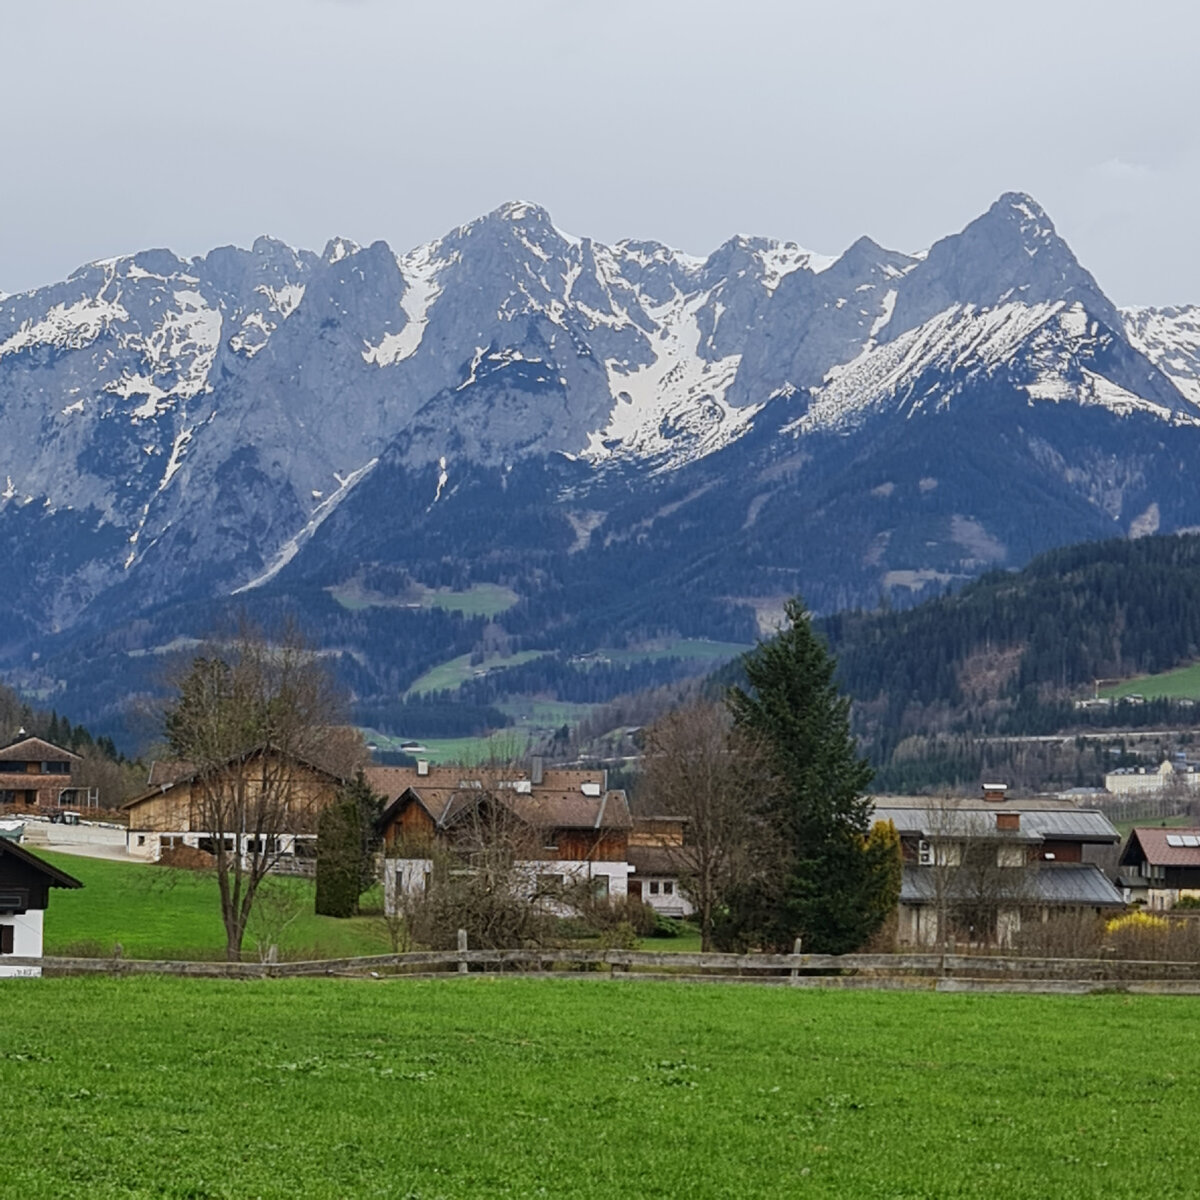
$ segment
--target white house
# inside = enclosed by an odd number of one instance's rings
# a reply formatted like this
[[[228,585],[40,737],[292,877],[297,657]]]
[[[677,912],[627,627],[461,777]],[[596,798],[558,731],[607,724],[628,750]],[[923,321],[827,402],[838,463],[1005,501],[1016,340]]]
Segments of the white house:
[[[41,967],[30,962],[14,963],[13,959],[35,960],[42,958],[44,912],[48,905],[50,888],[76,888],[84,886],[80,881],[45,862],[19,844],[8,839],[0,839],[0,977],[36,977],[41,975]]]

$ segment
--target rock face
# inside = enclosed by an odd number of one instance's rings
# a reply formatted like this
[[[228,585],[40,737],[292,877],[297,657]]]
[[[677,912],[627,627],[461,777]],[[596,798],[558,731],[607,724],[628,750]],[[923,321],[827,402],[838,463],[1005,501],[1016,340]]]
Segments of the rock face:
[[[1200,524],[1200,491],[1189,480],[1200,428],[1200,308],[1117,311],[1031,198],[1008,193],[962,231],[911,257],[860,239],[835,260],[767,239],[734,237],[701,262],[653,242],[598,243],[561,234],[542,208],[515,202],[404,255],[334,239],[319,256],[262,237],[248,250],[226,247],[187,262],[162,249],[85,266],[63,283],[0,299],[0,568],[19,585],[0,594],[0,662],[14,669],[81,638],[121,635],[137,653],[147,614],[176,613],[146,636],[186,632],[226,598],[307,597],[357,578],[365,567],[404,570],[409,581],[437,587],[452,562],[456,581],[502,581],[521,597],[506,632],[586,647],[653,629],[685,635],[746,633],[798,589],[818,608],[917,596],[994,565],[1018,565],[1043,546],[1108,534],[1138,535]]]

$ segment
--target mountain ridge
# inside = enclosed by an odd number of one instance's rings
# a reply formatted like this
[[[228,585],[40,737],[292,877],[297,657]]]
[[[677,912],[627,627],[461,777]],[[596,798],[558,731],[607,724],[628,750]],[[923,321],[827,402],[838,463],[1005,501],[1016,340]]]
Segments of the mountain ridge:
[[[56,647],[166,619],[181,636],[196,607],[309,595],[310,616],[333,622],[311,587],[336,588],[367,565],[431,586],[446,572],[514,588],[521,601],[500,623],[508,637],[548,639],[579,647],[670,628],[686,636],[742,637],[799,589],[823,610],[890,597],[901,603],[1071,539],[1183,529],[1200,523],[1200,496],[1185,477],[1200,435],[1200,307],[1117,310],[1031,197],[1006,192],[981,216],[918,255],[886,250],[864,236],[833,258],[788,243],[736,234],[701,260],[648,240],[604,243],[561,233],[542,207],[514,201],[404,254],[335,236],[318,255],[266,237],[185,260],[158,249],[89,264],[59,283],[0,300],[0,562],[29,585],[0,598],[0,660],[39,678]],[[624,609],[574,586],[574,571],[619,581]],[[695,619],[674,611],[679,587],[696,590]],[[364,662],[380,652],[359,635],[351,648]]]

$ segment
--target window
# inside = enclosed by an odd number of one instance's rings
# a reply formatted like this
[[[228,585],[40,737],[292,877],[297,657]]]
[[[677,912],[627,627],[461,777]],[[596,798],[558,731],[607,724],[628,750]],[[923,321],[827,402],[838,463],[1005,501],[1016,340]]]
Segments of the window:
[[[10,925],[0,925],[0,954],[14,954],[14,949],[15,926]]]
[[[594,875],[592,879],[593,895],[598,900],[606,900],[609,896],[609,886],[610,880],[609,875]]]
[[[137,844],[139,847],[145,845],[146,841],[145,835],[139,834],[137,837]]]
[[[8,889],[0,893],[0,912],[24,912],[28,905],[28,892],[23,889]]]
[[[655,895],[659,894],[660,888],[659,882],[656,880],[649,881],[649,892],[651,895]]]
[[[673,895],[673,881],[663,881],[662,886],[662,893],[665,895]]]

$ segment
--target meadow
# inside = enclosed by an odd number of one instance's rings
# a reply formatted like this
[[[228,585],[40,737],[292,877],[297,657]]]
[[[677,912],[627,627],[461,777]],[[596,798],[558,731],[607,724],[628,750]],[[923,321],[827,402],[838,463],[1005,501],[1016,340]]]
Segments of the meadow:
[[[54,890],[45,923],[45,954],[52,955],[79,953],[108,956],[119,943],[126,957],[207,960],[223,957],[224,942],[216,880],[213,874],[40,851],[38,855],[81,880],[83,890]],[[318,958],[390,953],[391,949],[385,926],[380,918],[366,916],[342,920],[314,914],[315,885],[310,879],[270,879],[266,901],[252,921],[243,951],[253,959],[257,941],[277,944],[284,958]],[[381,904],[380,896],[367,894],[363,905]]]
[[[1099,693],[1101,697],[1114,699],[1131,695],[1141,695],[1149,699],[1165,698],[1172,699],[1200,699],[1200,664],[1193,664],[1155,675],[1137,677],[1102,688]]]
[[[476,976],[439,981],[222,981],[137,978],[19,980],[4,984],[12,998],[0,1029],[0,1089],[10,1110],[0,1188],[4,1197],[410,1197],[845,1197],[908,1200],[948,1197],[1192,1197],[1197,1189],[1190,1132],[1200,1109],[1200,1078],[1189,1068],[1200,1001],[1191,998],[976,996],[621,982],[586,976],[547,980]]]

